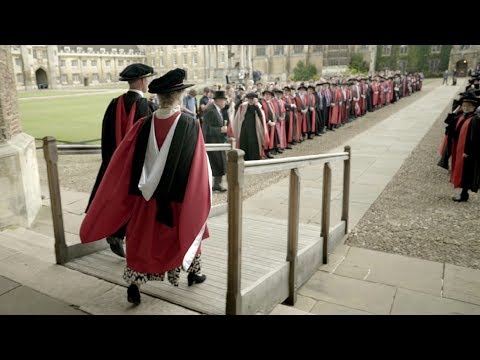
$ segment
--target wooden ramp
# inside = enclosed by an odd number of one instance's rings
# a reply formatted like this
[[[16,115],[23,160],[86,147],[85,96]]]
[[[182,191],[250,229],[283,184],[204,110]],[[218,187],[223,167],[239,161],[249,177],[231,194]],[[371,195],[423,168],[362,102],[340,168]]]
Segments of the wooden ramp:
[[[287,242],[287,220],[279,220],[253,215],[243,217],[242,274],[242,292],[246,297],[242,306],[244,314],[266,313],[285,300],[288,295],[288,264],[286,260]],[[142,292],[205,314],[225,314],[227,283],[227,251],[228,227],[226,214],[208,219],[208,223],[211,237],[203,243],[202,258],[202,271],[208,279],[200,285],[187,286],[187,274],[182,272],[179,287],[174,287],[167,281],[152,281],[142,286]],[[108,249],[75,259],[64,265],[70,268],[123,286],[127,286],[122,278],[125,261],[114,254]],[[319,226],[299,224],[299,239],[297,287],[307,280],[322,262],[322,246]]]

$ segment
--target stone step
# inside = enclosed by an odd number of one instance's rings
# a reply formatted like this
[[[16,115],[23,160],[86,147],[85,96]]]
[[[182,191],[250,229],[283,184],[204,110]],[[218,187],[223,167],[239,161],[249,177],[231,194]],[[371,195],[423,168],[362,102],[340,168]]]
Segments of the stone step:
[[[54,242],[53,238],[24,228],[18,228],[14,229],[11,229],[0,232],[0,246],[13,250],[23,254],[31,256],[50,263],[55,263]]]

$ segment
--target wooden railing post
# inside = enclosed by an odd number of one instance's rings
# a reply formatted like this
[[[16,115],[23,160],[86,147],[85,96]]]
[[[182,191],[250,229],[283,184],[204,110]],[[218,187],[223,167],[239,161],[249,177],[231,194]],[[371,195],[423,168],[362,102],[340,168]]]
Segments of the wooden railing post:
[[[236,147],[236,139],[231,137],[232,138],[228,138],[227,142],[231,145],[231,150],[234,150]]]
[[[345,221],[345,234],[349,233],[348,232],[349,218],[349,203],[350,185],[351,163],[351,150],[350,146],[345,146],[344,151],[348,153],[348,159],[344,161],[344,167],[343,190],[342,216],[341,220]]]
[[[297,299],[296,284],[296,264],[298,249],[299,216],[300,190],[300,175],[298,169],[291,169],[290,174],[289,201],[288,230],[288,237],[287,260],[289,263],[289,295],[285,302],[288,305],[294,305]]]
[[[330,217],[331,189],[331,180],[332,176],[331,167],[329,162],[324,164],[323,184],[322,205],[322,222],[321,235],[323,238],[323,263],[326,264],[328,263],[328,243],[329,239]]]
[[[236,149],[228,152],[228,213],[228,265],[227,286],[226,315],[234,315],[241,314],[242,305],[241,288],[241,257],[242,235],[242,214],[243,202],[242,198],[244,179],[244,150]]]
[[[53,224],[54,228],[56,264],[65,264],[68,260],[68,250],[66,245],[62,211],[61,198],[58,174],[58,169],[57,165],[58,159],[56,140],[54,137],[47,136],[43,138],[43,146],[44,156],[46,160],[49,189]]]

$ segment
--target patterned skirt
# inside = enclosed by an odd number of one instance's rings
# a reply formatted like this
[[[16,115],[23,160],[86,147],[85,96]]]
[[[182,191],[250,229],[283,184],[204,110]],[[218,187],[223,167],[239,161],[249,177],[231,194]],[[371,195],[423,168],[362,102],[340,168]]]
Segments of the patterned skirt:
[[[143,273],[135,271],[131,269],[127,266],[124,271],[123,278],[129,285],[134,284],[139,285],[144,284],[148,281],[163,281],[165,277],[165,273]],[[182,267],[177,267],[177,268],[170,270],[166,272],[168,281],[174,286],[178,287],[180,275]],[[187,271],[189,273],[200,274],[201,266],[201,261],[200,254],[197,254],[192,262],[192,263]]]

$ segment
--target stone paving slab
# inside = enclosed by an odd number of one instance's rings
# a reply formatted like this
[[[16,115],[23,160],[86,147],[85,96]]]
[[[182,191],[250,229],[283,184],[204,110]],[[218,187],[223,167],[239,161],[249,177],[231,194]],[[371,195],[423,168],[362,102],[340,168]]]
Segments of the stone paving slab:
[[[446,264],[445,269],[444,283],[443,296],[449,298],[463,301],[475,304],[480,305],[480,270],[467,268],[448,264]]]
[[[20,253],[18,253],[0,261],[0,275],[8,278],[19,283],[23,283],[28,280],[32,278],[34,274],[46,269],[53,264],[37,259],[37,258]]]
[[[127,302],[127,288],[115,285],[112,289],[99,296],[94,298],[89,302],[81,306],[80,309],[95,315],[197,315],[198,313],[174,304],[143,294],[141,294],[141,304],[137,306]]]
[[[19,286],[0,297],[0,314],[3,315],[85,315],[85,312],[79,310],[53,298],[24,286]]]
[[[310,311],[310,313],[318,315],[374,315],[368,312],[336,304],[323,301],[318,301]]]
[[[312,315],[312,314],[305,311],[300,310],[295,307],[279,304],[271,311],[269,315]]]
[[[302,311],[309,312],[314,307],[317,302],[318,301],[314,299],[306,296],[298,295],[297,293],[297,300],[294,306],[297,309]]]
[[[2,276],[0,276],[0,296],[17,287],[21,285],[9,279]]]
[[[59,265],[53,265],[34,274],[22,283],[45,294],[66,302],[72,304],[79,306],[92,300],[91,299],[103,294],[113,288],[114,284],[64,267]]]
[[[17,250],[11,249],[7,247],[1,245],[2,243],[1,239],[0,242],[0,260],[2,260],[11,256],[19,253]]]
[[[396,295],[392,309],[392,315],[446,315],[463,314],[480,315],[480,306],[467,303],[455,300],[438,297],[406,289],[399,288]]]
[[[352,247],[348,253],[345,260],[335,269],[335,274],[378,283],[400,287],[439,296],[441,296],[443,272],[443,264],[435,262],[372,250],[354,247]]]
[[[299,291],[300,295],[307,296],[315,299],[377,314],[389,314],[393,300],[396,288],[391,286],[363,281],[326,273],[322,271],[317,271],[310,280],[305,283]]]

